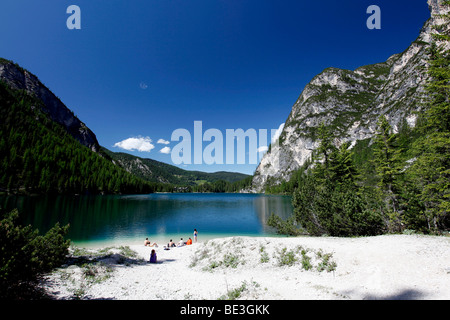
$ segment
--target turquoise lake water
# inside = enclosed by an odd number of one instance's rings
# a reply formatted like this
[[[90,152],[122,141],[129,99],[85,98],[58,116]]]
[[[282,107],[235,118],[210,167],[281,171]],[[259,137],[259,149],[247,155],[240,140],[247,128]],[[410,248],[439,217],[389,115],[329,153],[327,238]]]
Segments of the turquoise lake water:
[[[198,230],[198,240],[203,241],[213,238],[239,235],[244,236],[275,236],[275,231],[265,223],[272,212],[285,219],[291,215],[293,211],[290,197],[254,194],[151,194],[145,195],[72,196],[39,196],[29,197],[21,196],[0,198],[0,206],[7,209],[18,208],[20,213],[20,221],[25,224],[30,224],[44,233],[57,222],[63,225],[70,224],[68,237],[75,245],[82,246],[129,245],[143,243],[145,238],[163,245],[170,239],[178,241],[182,236],[185,240],[189,237],[193,238],[194,227]]]

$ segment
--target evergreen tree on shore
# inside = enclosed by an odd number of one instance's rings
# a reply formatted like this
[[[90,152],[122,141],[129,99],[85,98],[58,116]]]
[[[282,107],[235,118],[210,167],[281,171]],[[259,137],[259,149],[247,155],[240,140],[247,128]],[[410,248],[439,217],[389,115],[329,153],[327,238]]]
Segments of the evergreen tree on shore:
[[[375,166],[376,176],[378,180],[377,189],[380,200],[384,204],[381,208],[385,217],[387,228],[391,231],[400,231],[399,196],[400,190],[399,181],[399,176],[401,172],[402,165],[399,159],[400,150],[396,144],[397,135],[392,132],[393,131],[385,116],[381,115],[378,122],[378,131],[374,138],[374,145],[373,149],[374,157],[373,162]]]
[[[419,198],[425,209],[423,213],[426,218],[429,231],[435,231],[450,228],[450,106],[450,16],[449,12],[450,6],[450,1],[444,1],[443,4],[445,13],[437,16],[443,22],[432,27],[439,33],[432,34],[434,41],[430,47],[429,54],[430,55],[428,73],[429,79],[426,87],[425,108],[422,121],[417,129],[421,132],[421,137],[415,141],[413,148],[416,158],[408,172],[419,193]]]

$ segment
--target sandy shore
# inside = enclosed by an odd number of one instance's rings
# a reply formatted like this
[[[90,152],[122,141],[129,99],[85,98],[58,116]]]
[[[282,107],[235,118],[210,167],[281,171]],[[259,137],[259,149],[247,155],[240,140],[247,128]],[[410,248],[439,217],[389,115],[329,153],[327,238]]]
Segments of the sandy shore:
[[[371,299],[389,299],[450,300],[450,237],[441,237],[410,235],[387,235],[378,237],[350,238],[312,237],[284,238],[267,238],[237,237],[218,239],[165,251],[161,244],[156,250],[158,258],[158,264],[147,263],[152,248],[137,244],[129,247],[138,254],[127,260],[119,249],[113,249],[84,264],[66,266],[47,276],[43,285],[55,299],[71,299],[75,297],[83,299],[151,300],[156,299],[196,300],[237,299],[275,300],[346,299],[354,300]]]

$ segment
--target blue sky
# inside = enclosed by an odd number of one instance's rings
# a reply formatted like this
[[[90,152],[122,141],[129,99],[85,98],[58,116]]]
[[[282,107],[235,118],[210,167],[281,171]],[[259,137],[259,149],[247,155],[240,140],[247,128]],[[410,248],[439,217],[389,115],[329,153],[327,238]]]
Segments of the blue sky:
[[[170,141],[173,130],[184,128],[194,134],[194,121],[202,121],[203,129],[216,128],[225,133],[225,129],[277,129],[287,118],[293,105],[307,83],[325,68],[334,67],[349,69],[386,60],[390,55],[404,51],[416,37],[430,14],[425,0],[344,0],[340,1],[262,0],[78,0],[16,0],[2,3],[0,14],[0,56],[14,61],[38,76],[96,135],[101,145],[113,151],[124,151],[117,144],[131,138],[149,138],[154,148],[149,151],[126,151],[137,156],[172,163],[171,155],[159,152],[165,147],[172,148],[178,143]],[[253,173],[257,165],[248,163],[243,165],[187,165],[182,168],[212,172],[221,170]],[[67,7],[72,4],[81,7],[81,30],[70,30],[66,27]],[[366,27],[367,7],[374,4],[381,8],[381,30],[370,30]],[[160,139],[167,140],[169,144],[156,143]]]

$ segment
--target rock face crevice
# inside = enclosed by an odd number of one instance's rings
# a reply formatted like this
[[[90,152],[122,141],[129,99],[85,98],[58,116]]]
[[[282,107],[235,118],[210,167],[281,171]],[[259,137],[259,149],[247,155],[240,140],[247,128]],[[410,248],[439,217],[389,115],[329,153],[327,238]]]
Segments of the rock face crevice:
[[[372,138],[376,131],[376,124],[380,115],[384,114],[395,131],[403,121],[414,127],[417,117],[416,113],[421,110],[421,104],[424,94],[424,88],[427,78],[427,49],[431,43],[432,25],[436,23],[436,14],[442,14],[441,0],[428,0],[431,17],[424,25],[418,38],[402,53],[393,55],[385,62],[361,67],[354,70],[346,70],[334,68],[328,68],[314,78],[303,90],[286,121],[278,142],[270,147],[270,151],[264,156],[255,172],[252,192],[263,192],[267,183],[276,184],[289,179],[292,173],[309,159],[314,149],[318,148],[317,130],[322,122],[331,129],[337,138],[336,145],[348,141],[354,144],[358,140]]]

